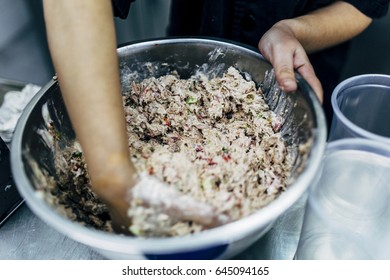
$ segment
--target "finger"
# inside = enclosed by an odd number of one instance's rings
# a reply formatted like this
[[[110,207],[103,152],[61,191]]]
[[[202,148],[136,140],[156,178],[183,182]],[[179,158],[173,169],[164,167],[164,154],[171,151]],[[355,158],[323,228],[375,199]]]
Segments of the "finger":
[[[294,58],[294,65],[295,69],[305,80],[311,87],[314,91],[318,97],[321,103],[322,103],[323,97],[323,92],[321,84],[315,73],[314,69],[306,53],[303,48],[298,48],[296,51]]]
[[[306,63],[301,65],[296,68],[297,72],[304,78],[314,91],[318,97],[321,103],[323,102],[323,91],[321,83],[315,74],[314,70],[310,63]]]
[[[295,78],[293,62],[293,54],[289,52],[284,50],[283,52],[275,52],[271,62],[274,68],[277,82],[283,91],[288,92],[294,92],[297,88],[297,83]]]

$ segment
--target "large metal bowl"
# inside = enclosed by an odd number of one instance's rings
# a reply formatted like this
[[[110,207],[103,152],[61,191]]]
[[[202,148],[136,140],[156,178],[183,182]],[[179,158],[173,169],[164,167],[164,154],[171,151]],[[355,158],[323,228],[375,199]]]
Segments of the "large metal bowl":
[[[159,76],[176,69],[181,77],[186,78],[200,70],[211,75],[217,75],[230,66],[236,66],[244,75],[249,75],[257,83],[263,87],[267,101],[272,109],[285,118],[281,132],[295,155],[294,171],[287,189],[273,202],[249,216],[229,224],[196,234],[171,238],[140,238],[123,236],[94,229],[69,220],[50,206],[36,192],[40,184],[44,183],[43,172],[55,176],[52,144],[48,135],[48,121],[52,121],[56,129],[61,132],[60,144],[66,146],[75,136],[65,108],[58,83],[54,78],[36,95],[26,108],[18,123],[12,143],[11,158],[12,169],[18,189],[28,205],[35,214],[62,233],[77,241],[90,246],[109,258],[120,259],[148,258],[157,259],[226,259],[242,251],[252,244],[269,230],[275,220],[299,199],[309,186],[319,168],[326,141],[326,125],[322,108],[314,92],[297,73],[299,88],[295,94],[286,94],[280,91],[271,75],[265,76],[265,72],[271,70],[271,65],[257,52],[249,48],[226,42],[197,38],[165,39],[131,44],[118,48],[122,74],[135,80],[140,80],[151,75]],[[305,145],[308,149],[302,153],[299,148]]]

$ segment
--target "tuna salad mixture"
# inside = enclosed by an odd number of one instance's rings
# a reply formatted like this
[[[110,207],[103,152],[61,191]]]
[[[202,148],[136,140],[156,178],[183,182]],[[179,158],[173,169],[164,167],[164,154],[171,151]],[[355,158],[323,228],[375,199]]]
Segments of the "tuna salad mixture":
[[[172,188],[203,203],[210,205],[220,214],[233,221],[248,215],[270,203],[286,188],[286,180],[290,174],[292,165],[286,145],[279,132],[283,120],[271,111],[265,102],[261,91],[254,82],[246,79],[236,69],[231,67],[220,77],[208,79],[202,75],[197,75],[187,79],[181,79],[175,75],[168,75],[158,78],[150,78],[138,83],[132,83],[129,92],[124,92],[123,99],[127,123],[129,147],[132,159],[137,169],[141,173],[150,175],[166,183],[168,188]],[[56,156],[59,182],[55,193],[56,204],[62,204],[64,211],[74,219],[99,229],[111,231],[110,219],[106,208],[90,189],[90,184],[80,146],[76,143]],[[191,220],[181,221],[162,212],[156,208],[144,206],[138,199],[132,199],[128,213],[132,220],[131,233],[137,236],[176,236],[199,232],[207,228]]]

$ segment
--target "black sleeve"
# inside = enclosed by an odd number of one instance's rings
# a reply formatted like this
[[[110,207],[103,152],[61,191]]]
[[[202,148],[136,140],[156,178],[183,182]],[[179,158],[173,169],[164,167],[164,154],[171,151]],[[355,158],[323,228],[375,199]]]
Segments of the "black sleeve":
[[[133,2],[136,0],[112,0],[112,5],[115,18],[116,17],[120,17],[118,18],[125,19],[128,15],[129,11],[131,2]]]
[[[371,18],[378,18],[382,17],[386,15],[388,11],[389,5],[390,0],[344,0],[344,1],[349,3],[356,7],[359,10],[366,15]]]

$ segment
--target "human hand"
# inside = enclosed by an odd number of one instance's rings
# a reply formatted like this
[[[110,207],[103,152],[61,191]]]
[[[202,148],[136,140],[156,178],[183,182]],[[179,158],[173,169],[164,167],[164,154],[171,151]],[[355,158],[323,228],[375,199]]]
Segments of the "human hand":
[[[270,30],[263,35],[259,42],[258,47],[263,56],[272,64],[275,70],[276,79],[281,88],[286,92],[294,92],[297,88],[297,83],[295,79],[294,70],[295,70],[306,80],[316,93],[322,103],[323,97],[323,92],[321,84],[316,75],[304,48],[295,36],[291,28],[287,24],[280,22],[273,26]]]
[[[129,208],[128,194],[136,184],[138,177],[134,167],[130,160],[121,160],[117,159],[106,163],[104,168],[98,173],[93,173],[91,177],[92,189],[107,206],[112,222],[113,230],[118,233],[126,234],[130,234],[129,229],[132,222],[127,213]]]
[[[231,218],[221,213],[217,213],[216,208],[204,202],[199,201],[172,188],[157,179],[145,173],[137,174],[134,171],[134,167],[131,163],[121,165],[112,162],[105,173],[98,177],[100,178],[93,182],[93,189],[107,206],[112,220],[112,225],[115,232],[125,234],[130,234],[129,228],[132,222],[128,214],[131,201],[134,199],[142,203],[145,208],[153,208],[168,215],[172,219],[178,221],[193,221],[208,228],[219,226],[229,222]]]
[[[230,222],[231,218],[222,213],[218,213],[216,207],[196,199],[188,195],[182,193],[174,188],[167,185],[156,178],[145,173],[142,173],[133,189],[128,194],[128,199],[130,200],[135,199],[142,202],[145,207],[153,208],[168,215],[172,219],[178,221],[192,221],[209,228],[219,226]]]

